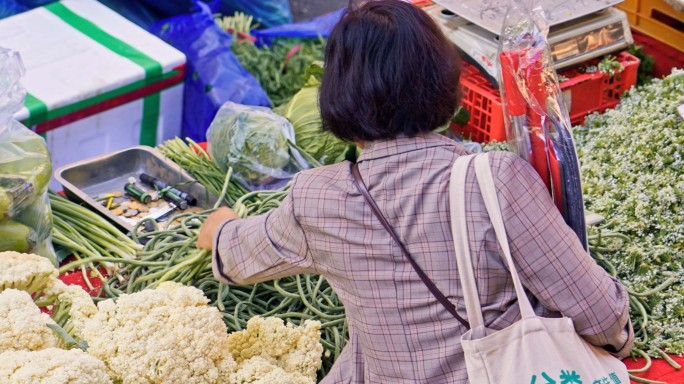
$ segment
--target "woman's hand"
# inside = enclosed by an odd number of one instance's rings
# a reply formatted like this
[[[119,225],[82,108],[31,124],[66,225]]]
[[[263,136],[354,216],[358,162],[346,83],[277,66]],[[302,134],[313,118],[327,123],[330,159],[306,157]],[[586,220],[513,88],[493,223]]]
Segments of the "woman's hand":
[[[214,236],[218,228],[227,221],[232,219],[241,218],[231,208],[222,207],[210,214],[200,229],[200,231],[196,245],[200,249],[212,250]]]

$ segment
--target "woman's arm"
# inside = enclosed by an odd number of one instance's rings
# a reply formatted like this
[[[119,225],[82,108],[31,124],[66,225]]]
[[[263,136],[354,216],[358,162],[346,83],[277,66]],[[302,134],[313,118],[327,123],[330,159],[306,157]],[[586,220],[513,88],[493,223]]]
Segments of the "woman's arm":
[[[518,268],[523,285],[547,308],[559,312],[572,319],[576,330],[589,343],[606,349],[621,356],[628,354],[633,344],[633,332],[629,317],[629,298],[625,288],[597,264],[583,248],[577,236],[565,223],[560,213],[555,206],[547,189],[534,169],[521,158],[512,154],[497,154],[500,166],[496,178],[500,204],[513,258]]]
[[[279,208],[273,210],[266,214],[244,219],[236,219],[225,221],[215,230],[212,253],[212,266],[215,278],[225,283],[245,285],[303,273],[314,273],[313,267],[303,230],[295,217],[293,200],[290,193],[285,199]]]

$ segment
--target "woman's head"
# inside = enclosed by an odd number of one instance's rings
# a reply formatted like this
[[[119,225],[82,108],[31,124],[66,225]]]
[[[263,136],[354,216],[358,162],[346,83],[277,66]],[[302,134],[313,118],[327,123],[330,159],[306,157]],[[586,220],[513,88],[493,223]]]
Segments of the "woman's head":
[[[331,33],[327,45],[325,59],[325,70],[320,90],[320,106],[324,129],[328,130],[340,138],[357,141],[368,141],[394,138],[401,135],[411,136],[432,130],[448,122],[460,101],[459,77],[460,71],[458,56],[454,48],[431,18],[419,8],[399,0],[376,0],[367,2],[359,7],[350,7]]]

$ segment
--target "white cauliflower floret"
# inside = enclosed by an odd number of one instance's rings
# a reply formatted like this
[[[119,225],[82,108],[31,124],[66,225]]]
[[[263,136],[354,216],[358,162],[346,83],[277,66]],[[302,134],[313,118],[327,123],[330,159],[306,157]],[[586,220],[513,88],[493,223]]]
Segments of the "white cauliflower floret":
[[[7,351],[20,350],[34,351],[54,347],[63,347],[63,342],[46,324],[56,324],[47,314],[41,313],[40,309],[36,306],[28,293],[13,289],[6,289],[0,293],[0,353]]]
[[[49,348],[38,351],[11,351],[0,353],[0,383],[7,384],[110,384],[112,383],[107,373],[105,363],[79,349],[64,350],[53,348]]]
[[[5,252],[0,252],[0,292],[10,288],[22,290],[32,294],[41,290],[49,283],[57,279],[58,274],[57,270],[48,259],[34,254],[26,254],[10,251]]]
[[[243,362],[239,366],[237,371],[231,375],[228,384],[310,384],[315,383],[315,380],[296,372],[290,373],[275,365],[274,362],[264,357],[257,356]]]
[[[46,286],[44,291],[43,304],[49,304],[54,305],[52,318],[71,335],[82,338],[81,334],[87,320],[97,313],[97,309],[91,296],[81,287],[77,285],[67,285],[59,280],[55,280]]]
[[[323,348],[320,342],[320,322],[307,320],[302,327],[297,327],[292,324],[285,325],[282,319],[271,317],[267,318],[253,317],[248,321],[246,330],[231,333],[228,338],[228,346],[231,353],[239,364],[256,356],[263,357],[289,373],[299,373],[308,378],[310,382],[316,380],[316,373],[321,367],[322,363],[321,356]]]
[[[99,312],[86,321],[81,337],[89,343],[88,352],[106,362],[111,377],[123,384],[151,384],[156,383],[209,384],[222,383],[233,372],[236,365],[227,348],[227,329],[217,308],[208,306],[208,300],[199,289],[165,281],[158,288],[120,296],[116,301],[110,299],[98,303]]]

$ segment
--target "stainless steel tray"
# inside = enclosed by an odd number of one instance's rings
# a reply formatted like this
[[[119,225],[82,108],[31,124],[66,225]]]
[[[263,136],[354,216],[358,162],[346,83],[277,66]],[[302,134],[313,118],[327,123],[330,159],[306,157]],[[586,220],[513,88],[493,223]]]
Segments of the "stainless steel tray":
[[[198,198],[197,207],[204,208],[210,208],[216,202],[217,198],[211,194],[198,182],[179,166],[166,158],[153,148],[145,146],[136,146],[59,167],[55,173],[55,179],[62,184],[65,192],[70,199],[84,203],[126,231],[132,231],[133,226],[108,210],[108,209],[96,201],[96,197],[117,190],[122,190],[129,177],[138,178],[141,173],[146,173],[162,180],[171,185],[182,185],[181,189]],[[176,211],[172,216],[183,211]]]

